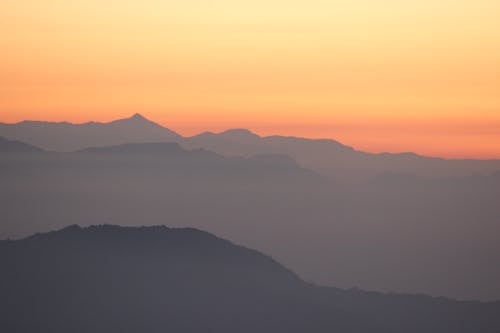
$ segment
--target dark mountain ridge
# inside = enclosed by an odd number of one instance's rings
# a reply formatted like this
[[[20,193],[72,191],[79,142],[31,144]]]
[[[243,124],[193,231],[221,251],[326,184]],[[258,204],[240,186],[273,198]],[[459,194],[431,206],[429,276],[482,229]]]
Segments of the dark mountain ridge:
[[[302,281],[293,273],[272,259],[256,251],[241,247],[207,233],[191,228],[175,229],[163,227],[123,227],[104,225],[85,228],[71,226],[55,232],[39,234],[20,240],[0,242],[0,256],[3,272],[0,276],[0,330],[4,332],[108,332],[274,332],[426,332],[430,333],[495,332],[500,331],[500,303],[461,302],[424,296],[394,295],[314,286]]]

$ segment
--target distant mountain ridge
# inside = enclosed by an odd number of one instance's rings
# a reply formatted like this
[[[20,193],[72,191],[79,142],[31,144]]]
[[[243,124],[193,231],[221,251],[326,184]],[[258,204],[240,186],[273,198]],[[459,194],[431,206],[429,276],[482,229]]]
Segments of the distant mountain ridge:
[[[242,247],[208,233],[192,228],[173,229],[161,226],[128,228],[110,225],[91,226],[85,229],[75,225],[53,232],[38,234],[24,239],[12,241],[0,241],[0,260],[2,267],[0,278],[0,328],[1,332],[38,333],[91,332],[95,333],[156,332],[196,333],[200,332],[237,333],[295,333],[311,332],[320,333],[342,332],[347,333],[497,333],[500,329],[500,303],[460,302],[447,299],[421,296],[386,294],[315,286],[305,282],[273,259],[257,251]]]
[[[492,160],[452,160],[422,156],[412,153],[386,153],[376,154],[359,151],[332,139],[312,139],[274,135],[262,137],[246,129],[231,129],[218,133],[206,132],[190,137],[184,137],[171,130],[149,120],[138,113],[129,118],[103,123],[90,122],[79,124],[25,121],[15,124],[0,124],[0,135],[10,139],[19,140],[46,150],[61,151],[73,151],[85,149],[89,147],[99,147],[133,143],[160,142],[176,142],[187,148],[203,148],[227,156],[251,156],[261,154],[280,154],[290,156],[304,167],[313,170],[338,182],[357,182],[387,172],[413,174],[420,176],[431,177],[466,176],[474,173],[489,174],[500,171],[500,159]]]
[[[473,173],[490,174],[500,169],[500,159],[494,160],[457,160],[422,156],[411,152],[399,153],[369,153],[357,150],[332,139],[311,139],[289,136],[267,136],[261,137],[249,131],[239,130],[229,130],[217,134],[208,132],[186,138],[182,142],[187,147],[193,148],[200,147],[217,152],[224,155],[237,155],[248,156],[265,153],[279,153],[288,155],[305,167],[315,171],[338,182],[359,182],[386,172],[414,174],[420,176],[430,177],[463,176]]]
[[[62,122],[24,121],[14,124],[8,124],[0,123],[0,134],[10,139],[14,139],[29,143],[47,150],[54,151],[73,151],[96,146],[106,146],[127,143],[160,142],[177,141],[182,137],[173,131],[155,123],[138,114],[134,114],[129,118],[117,120],[105,123],[91,122],[77,124]]]

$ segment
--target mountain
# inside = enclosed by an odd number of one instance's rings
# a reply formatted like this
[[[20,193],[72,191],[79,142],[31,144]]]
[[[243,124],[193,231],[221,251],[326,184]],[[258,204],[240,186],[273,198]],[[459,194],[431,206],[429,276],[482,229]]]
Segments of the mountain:
[[[185,149],[177,143],[144,143],[91,148],[71,153],[42,152],[22,154],[0,154],[0,237],[17,237],[43,230],[60,228],[70,221],[83,225],[91,223],[132,225],[161,224],[167,218],[178,226],[204,229],[248,246],[259,248],[293,269],[308,281],[345,288],[356,286],[370,290],[429,294],[463,299],[500,300],[500,267],[497,263],[500,250],[498,217],[500,213],[500,178],[498,174],[461,177],[429,178],[408,174],[386,173],[356,186],[347,187],[305,168],[286,155],[268,154],[246,157],[228,157],[202,149]]]
[[[178,140],[181,137],[176,133],[145,118],[139,114],[135,114],[129,118],[112,121],[107,123],[91,122],[80,124],[75,124],[64,122],[25,121],[14,124],[8,124],[0,123],[0,134],[10,139],[18,140],[35,145],[44,149],[54,151],[73,151],[94,146],[106,146],[127,143],[156,142],[165,142]]]
[[[27,153],[40,152],[43,150],[39,148],[19,141],[5,139],[7,138],[0,137],[0,153]]]
[[[186,138],[182,141],[185,147],[194,148],[204,148],[224,155],[251,156],[255,154],[276,153],[289,155],[304,167],[313,170],[338,182],[349,184],[364,181],[383,173],[395,173],[412,174],[425,177],[440,177],[465,176],[476,173],[489,174],[500,170],[500,160],[468,160],[435,158],[423,156],[412,153],[382,153],[378,154],[359,151],[332,139],[312,139],[282,136],[269,136],[261,137],[247,130],[238,129],[215,133],[207,132],[194,136]]]
[[[0,241],[0,260],[3,272],[0,276],[0,331],[5,332],[97,332],[221,332],[353,332],[388,332],[426,333],[496,332],[500,331],[500,303],[459,302],[451,300],[424,296],[385,294],[321,287],[306,283],[274,260],[256,251],[236,245],[205,232],[191,228],[175,229],[160,226],[136,228],[102,225],[85,228],[71,226],[58,231],[34,235],[24,239],[12,241]]]
[[[129,118],[106,123],[93,122],[82,124],[25,121],[15,124],[0,124],[0,136],[25,142],[47,150],[60,151],[74,151],[92,147],[99,147],[132,143],[161,142],[177,142],[187,149],[205,149],[227,156],[239,156],[248,157],[259,154],[278,154],[290,156],[302,166],[321,174],[336,182],[348,185],[365,181],[384,173],[412,174],[424,177],[462,177],[477,173],[486,175],[500,170],[500,159],[495,160],[445,159],[422,156],[412,153],[382,153],[378,154],[363,152],[331,139],[312,139],[284,136],[260,136],[246,129],[233,129],[218,133],[206,132],[190,137],[183,137],[172,131],[137,114]]]
[[[0,236],[25,235],[38,230],[37,226],[54,228],[65,224],[68,219],[83,224],[88,220],[100,219],[101,224],[113,221],[129,225],[145,219],[159,223],[167,215],[184,225],[196,221],[226,233],[230,227],[231,232],[254,234],[260,227],[256,225],[238,225],[230,220],[250,221],[259,214],[276,213],[285,205],[295,204],[304,196],[317,199],[317,204],[324,203],[323,197],[329,190],[329,183],[321,176],[300,166],[287,156],[269,154],[250,157],[227,157],[202,149],[186,150],[176,143],[143,143],[91,148],[71,153],[53,153],[32,154],[21,158],[0,155],[0,200],[5,204],[0,206],[0,213],[5,219],[0,229]],[[278,214],[274,228],[278,228],[296,213],[298,208]]]

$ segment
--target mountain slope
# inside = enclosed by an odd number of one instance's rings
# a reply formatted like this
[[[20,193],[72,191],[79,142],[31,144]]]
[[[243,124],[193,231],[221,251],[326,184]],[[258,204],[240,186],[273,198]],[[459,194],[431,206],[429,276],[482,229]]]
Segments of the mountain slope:
[[[108,332],[319,332],[426,332],[430,333],[497,332],[500,328],[500,303],[461,302],[420,296],[388,295],[317,287],[307,284],[275,261],[258,252],[237,246],[205,232],[193,229],[171,229],[164,227],[128,228],[113,226],[96,226],[83,229],[76,225],[55,232],[40,234],[18,241],[0,241],[0,256],[3,272],[0,276],[0,330],[4,332]]]
[[[42,152],[43,150],[39,148],[25,143],[20,141],[5,139],[7,138],[0,137],[0,153],[25,153]]]
[[[133,142],[135,143],[148,142],[165,142],[178,140],[181,137],[176,133],[145,118],[139,114],[135,114],[129,118],[117,120],[106,123],[90,122],[82,124],[75,124],[64,122],[59,122],[25,121],[14,124],[6,124],[0,123],[0,135],[35,145],[47,150],[60,151],[73,151],[88,147],[114,145]]]

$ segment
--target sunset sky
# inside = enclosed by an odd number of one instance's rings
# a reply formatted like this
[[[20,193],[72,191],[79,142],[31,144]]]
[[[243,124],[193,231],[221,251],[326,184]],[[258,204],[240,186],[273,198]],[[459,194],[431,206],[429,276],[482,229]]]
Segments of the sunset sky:
[[[105,121],[126,117],[138,112],[184,135],[194,134],[206,130],[218,131],[230,128],[248,128],[260,134],[277,134],[334,138],[359,149],[370,151],[413,151],[423,154],[450,157],[500,158],[500,1],[496,0],[221,0],[204,1],[122,0],[1,0],[0,5],[0,122],[16,122],[25,119],[82,122],[91,120]]]

